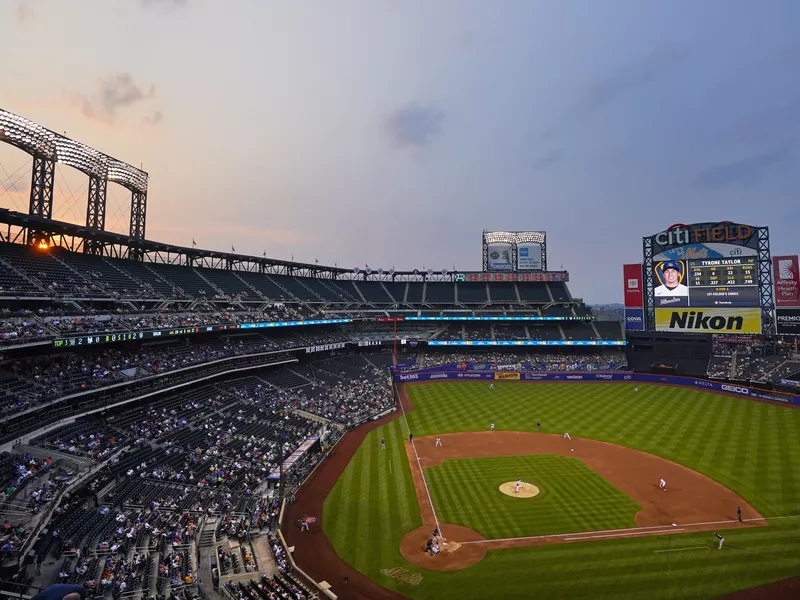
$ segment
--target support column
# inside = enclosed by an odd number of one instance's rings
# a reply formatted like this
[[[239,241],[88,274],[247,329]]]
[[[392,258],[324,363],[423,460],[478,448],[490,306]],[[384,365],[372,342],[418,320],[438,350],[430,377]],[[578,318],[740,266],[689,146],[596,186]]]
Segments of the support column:
[[[107,180],[90,174],[87,203],[86,228],[104,231],[107,202]],[[84,245],[84,251],[88,254],[98,255],[102,254],[102,244],[94,240],[87,240]]]
[[[130,237],[141,240],[145,240],[146,206],[147,196],[146,192],[134,190],[131,197],[130,224]],[[131,253],[130,257],[135,260],[141,260],[142,253],[140,248],[131,248]]]
[[[52,219],[53,191],[54,187],[55,161],[50,158],[35,152],[33,159],[29,209],[29,215],[47,219]],[[49,242],[49,234],[32,227],[29,231],[28,243],[34,245],[42,241]]]

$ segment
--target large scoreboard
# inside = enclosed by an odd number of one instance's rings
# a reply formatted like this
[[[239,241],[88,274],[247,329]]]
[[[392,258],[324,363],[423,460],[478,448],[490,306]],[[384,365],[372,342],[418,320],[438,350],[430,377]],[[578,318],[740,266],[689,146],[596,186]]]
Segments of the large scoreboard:
[[[655,308],[668,307],[693,307],[700,308],[723,307],[758,307],[760,302],[757,273],[756,257],[746,257],[731,259],[696,259],[684,261],[659,261],[654,268],[654,275],[657,286],[654,291],[654,304]]]
[[[643,288],[636,286],[634,268],[626,281],[626,295],[632,287],[643,290],[644,311],[638,317],[646,328],[664,331],[702,331],[758,334],[771,327],[771,304],[765,290],[771,289],[771,272],[760,267],[769,263],[768,228],[728,222],[676,224],[666,230],[643,239]]]

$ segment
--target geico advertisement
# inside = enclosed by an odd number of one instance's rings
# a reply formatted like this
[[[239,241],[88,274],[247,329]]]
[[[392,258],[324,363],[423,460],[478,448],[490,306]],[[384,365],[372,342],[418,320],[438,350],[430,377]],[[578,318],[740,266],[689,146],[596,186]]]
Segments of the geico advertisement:
[[[520,372],[495,372],[495,380],[520,380]]]
[[[761,333],[761,308],[718,308],[700,309],[678,308],[671,309],[663,308],[655,308],[656,330],[667,331],[729,332],[750,333],[756,334]]]

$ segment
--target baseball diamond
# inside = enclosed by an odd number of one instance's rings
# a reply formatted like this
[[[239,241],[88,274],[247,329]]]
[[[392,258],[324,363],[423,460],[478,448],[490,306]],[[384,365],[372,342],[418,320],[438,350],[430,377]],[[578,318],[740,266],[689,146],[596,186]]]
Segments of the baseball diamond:
[[[599,598],[605,590],[618,598],[665,597],[715,598],[799,574],[800,502],[795,493],[800,477],[800,412],[791,408],[692,389],[636,384],[617,384],[496,382],[493,390],[478,382],[425,382],[400,386],[401,411],[361,428],[345,438],[288,509],[288,523],[296,513],[322,510],[322,529],[308,536],[288,527],[286,535],[301,568],[317,579],[335,581],[346,573],[351,580],[342,598],[485,598],[501,592],[508,597]],[[511,495],[518,480],[536,485],[540,494],[524,502],[504,495],[499,486],[511,483]],[[380,571],[399,567],[423,576],[416,586],[382,575]],[[436,528],[439,534],[438,553],[425,552]],[[725,549],[715,555],[718,542],[713,533],[725,530]],[[576,564],[581,565],[581,578],[573,577]],[[743,521],[737,522],[737,507],[742,509]],[[562,439],[567,428],[573,439]],[[302,558],[317,555],[313,563]]]

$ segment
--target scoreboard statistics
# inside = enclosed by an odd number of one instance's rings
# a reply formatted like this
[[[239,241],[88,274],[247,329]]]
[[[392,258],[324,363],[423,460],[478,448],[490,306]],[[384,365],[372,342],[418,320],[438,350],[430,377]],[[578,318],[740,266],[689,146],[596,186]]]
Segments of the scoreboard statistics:
[[[655,307],[694,307],[698,308],[727,307],[760,307],[760,297],[758,283],[758,268],[755,256],[726,259],[694,259],[683,261],[667,261],[659,263],[655,266],[657,281],[662,284],[656,291],[654,301]],[[680,288],[670,287],[665,270],[670,268],[679,271]],[[675,289],[675,293],[671,293],[670,289]]]

